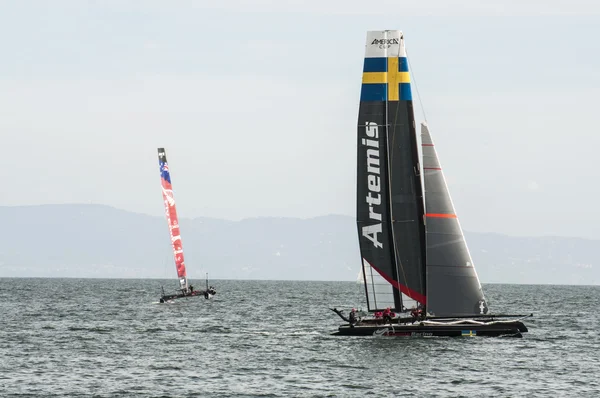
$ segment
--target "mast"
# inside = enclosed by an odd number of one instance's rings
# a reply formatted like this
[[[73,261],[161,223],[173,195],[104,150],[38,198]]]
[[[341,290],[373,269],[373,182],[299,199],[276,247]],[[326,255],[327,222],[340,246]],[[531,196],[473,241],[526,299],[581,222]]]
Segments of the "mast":
[[[386,156],[386,167],[388,171],[387,175],[388,175],[387,183],[390,188],[388,192],[390,196],[388,202],[391,206],[392,201],[391,192],[391,187],[392,185],[390,167],[391,164],[389,139],[390,133],[389,108],[390,104],[389,102],[390,96],[386,94],[385,101],[386,101],[385,112],[386,139],[384,141],[384,145]],[[402,45],[398,46],[398,53],[396,54],[389,52],[387,68],[388,72],[385,80],[388,85],[387,90],[391,82],[393,84],[394,76],[392,72],[394,68],[390,68],[390,60],[400,56],[400,49]],[[397,248],[393,231],[393,216],[386,221],[389,223],[390,238],[393,251],[393,258],[396,259]],[[404,307],[401,294],[399,289],[393,289],[395,307],[398,311],[402,311]],[[398,282],[399,270],[396,260],[392,269],[392,279]],[[390,39],[388,31],[384,31],[384,39],[387,43],[391,38],[393,42],[396,35],[392,34]],[[399,34],[400,40],[402,40],[402,33]]]
[[[389,145],[390,155],[390,182],[392,217],[392,229],[396,246],[395,258],[398,269],[398,278],[404,295],[411,301],[426,305],[426,261],[423,193],[419,160],[419,150],[417,141],[408,62],[403,35],[400,31],[400,37],[397,62],[393,57],[388,69],[395,72],[389,74],[388,90],[390,122]]]
[[[373,311],[389,307],[402,311],[403,302],[412,300],[425,304],[425,285],[423,207],[422,191],[409,76],[402,31],[372,31],[367,33],[367,38],[358,122],[357,222],[368,308]]]
[[[169,167],[167,162],[166,153],[164,148],[158,148],[159,167],[160,167],[162,193],[165,207],[166,218],[168,223],[171,240],[178,279],[179,279],[180,289],[187,292],[189,288],[188,284],[180,231],[173,192]]]
[[[430,311],[437,316],[459,316],[479,314],[486,314],[488,310],[487,304],[455,210],[433,142],[427,124],[421,123],[421,130],[425,192],[427,249],[427,280],[428,288],[427,305]]]

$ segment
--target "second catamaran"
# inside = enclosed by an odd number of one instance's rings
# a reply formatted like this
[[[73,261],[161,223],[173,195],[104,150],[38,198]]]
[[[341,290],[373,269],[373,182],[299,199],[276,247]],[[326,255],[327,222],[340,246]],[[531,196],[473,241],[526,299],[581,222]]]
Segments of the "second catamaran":
[[[357,221],[363,276],[368,309],[375,316],[358,319],[354,310],[347,319],[338,309],[333,310],[350,324],[340,326],[337,335],[427,335],[450,336],[473,335],[520,335],[528,330],[519,319],[507,319],[503,316],[489,314],[488,307],[449,194],[429,130],[424,122],[421,127],[421,143],[417,138],[411,90],[409,68],[402,31],[370,31],[367,35],[358,121]]]
[[[179,281],[179,292],[172,294],[165,294],[163,290],[160,300],[161,303],[171,300],[181,298],[198,296],[207,298],[211,298],[216,292],[214,287],[208,285],[208,274],[206,280],[206,290],[194,290],[192,285],[190,285],[187,276],[179,224],[173,192],[170,172],[166,156],[166,152],[164,148],[158,148],[158,153],[161,181],[162,193],[172,245],[177,274]]]

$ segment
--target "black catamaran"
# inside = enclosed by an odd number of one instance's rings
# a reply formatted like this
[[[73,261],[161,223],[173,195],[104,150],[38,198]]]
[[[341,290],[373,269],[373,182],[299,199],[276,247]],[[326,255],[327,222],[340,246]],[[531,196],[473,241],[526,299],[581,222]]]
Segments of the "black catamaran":
[[[421,141],[417,139],[408,65],[402,31],[370,31],[367,35],[358,123],[357,221],[362,264],[362,273],[368,309],[374,315],[359,319],[354,309],[347,318],[338,309],[332,309],[349,324],[339,326],[337,335],[438,336],[498,336],[502,335],[519,336],[527,330],[520,315],[491,315],[454,209],[428,127],[424,122],[421,126]]]
[[[160,298],[160,303],[164,303],[168,301],[180,298],[195,297],[201,297],[210,298],[217,293],[214,288],[208,284],[208,273],[206,280],[206,290],[194,290],[192,285],[190,285],[187,276],[181,239],[180,231],[172,187],[171,178],[166,156],[166,152],[164,148],[158,148],[158,153],[161,181],[162,192],[172,245],[177,273],[179,280],[179,292],[172,294],[165,294],[164,289]]]

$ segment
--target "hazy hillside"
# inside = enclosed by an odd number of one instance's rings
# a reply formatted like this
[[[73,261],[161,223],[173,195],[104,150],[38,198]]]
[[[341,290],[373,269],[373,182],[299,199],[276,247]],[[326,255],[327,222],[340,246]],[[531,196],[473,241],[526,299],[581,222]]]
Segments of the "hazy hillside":
[[[46,205],[21,207],[0,207],[0,277],[48,276],[57,277],[149,277],[172,278],[175,274],[166,222],[163,218],[138,214],[99,205]],[[209,272],[213,279],[277,279],[356,280],[360,263],[354,219],[346,216],[326,216],[309,219],[271,218],[248,219],[237,222],[205,218],[180,220],[188,273],[193,278],[203,278],[204,272]],[[578,284],[600,284],[600,241],[555,237],[511,237],[497,234],[467,233],[469,246],[482,282]]]

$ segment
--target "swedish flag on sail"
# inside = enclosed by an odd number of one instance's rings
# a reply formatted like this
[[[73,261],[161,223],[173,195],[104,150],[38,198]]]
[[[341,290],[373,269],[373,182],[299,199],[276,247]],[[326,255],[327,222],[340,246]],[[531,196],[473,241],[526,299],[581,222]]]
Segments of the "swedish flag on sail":
[[[398,31],[373,31],[368,33],[366,54],[364,62],[361,95],[361,101],[385,101],[412,100],[410,84],[410,77],[402,32]]]
[[[461,333],[462,336],[468,336],[472,337],[477,335],[477,332],[474,330],[462,330]]]

